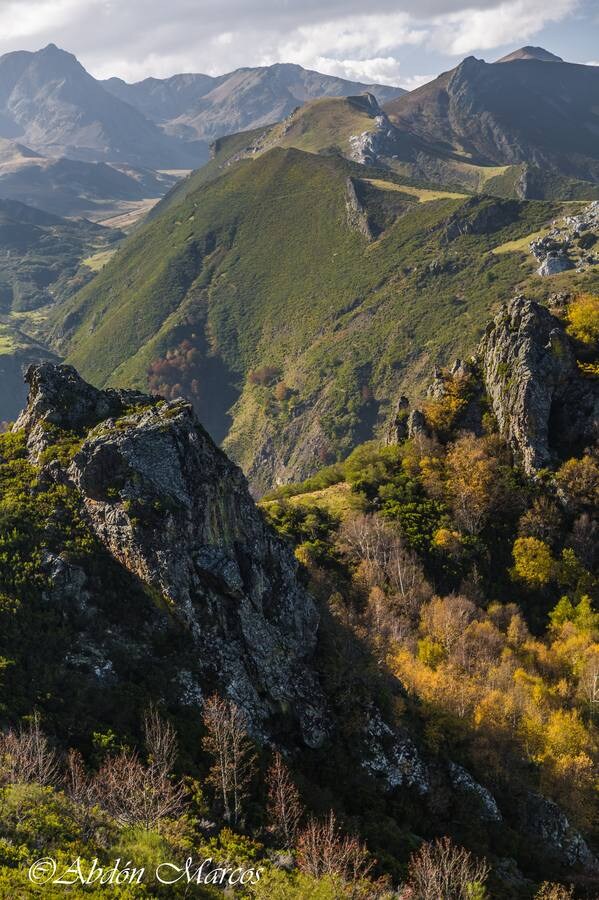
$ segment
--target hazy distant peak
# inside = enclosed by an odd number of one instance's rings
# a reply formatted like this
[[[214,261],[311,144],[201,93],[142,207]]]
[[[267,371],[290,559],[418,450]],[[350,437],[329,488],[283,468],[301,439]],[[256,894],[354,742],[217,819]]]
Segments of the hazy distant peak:
[[[536,60],[546,62],[565,62],[562,58],[540,47],[525,46],[497,60],[498,63],[502,63],[520,60]]]

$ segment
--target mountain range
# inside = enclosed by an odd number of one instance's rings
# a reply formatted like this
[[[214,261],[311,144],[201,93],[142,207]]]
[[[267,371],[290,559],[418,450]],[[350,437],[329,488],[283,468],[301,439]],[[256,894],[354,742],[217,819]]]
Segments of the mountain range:
[[[372,94],[348,100],[331,98],[309,101],[277,124],[249,136],[245,146],[232,142],[231,158],[251,157],[275,146],[291,146],[316,152],[338,152],[350,159],[390,170],[404,177],[421,182],[506,196],[534,199],[592,199],[599,196],[599,152],[596,136],[599,131],[599,115],[596,100],[599,90],[599,67],[568,64],[541,48],[525,47],[492,64],[470,57],[451,70],[419,88],[381,105]]]
[[[51,44],[38,52],[16,51],[0,57],[0,136],[17,141],[48,156],[64,156],[78,160],[122,162],[154,168],[191,168],[207,159],[207,140],[234,130],[274,121],[308,98],[329,94],[338,95],[358,92],[367,86],[307,71],[298,66],[278,66],[243,70],[218,78],[201,75],[178,75],[162,81],[153,78],[132,86],[114,78],[102,83],[92,77],[72,55]],[[397,95],[401,90],[380,86],[381,100]]]
[[[294,64],[275,64],[270,66],[254,68],[242,68],[226,75],[215,77],[192,74],[177,75],[163,80],[151,78],[132,84],[113,78],[103,82],[104,87],[118,98],[129,103],[170,134],[177,135],[187,140],[199,139],[210,142],[223,135],[267,125],[285,118],[296,108],[310,100],[322,97],[340,97],[365,92],[374,94],[381,104],[407,92],[401,88],[382,85],[358,83],[308,70]]]
[[[258,494],[277,483],[308,475],[321,464],[343,457],[358,443],[382,432],[399,392],[417,397],[423,388],[422,373],[456,355],[467,355],[478,339],[483,322],[502,299],[524,285],[543,298],[557,285],[593,288],[597,278],[592,253],[577,245],[576,266],[564,258],[561,274],[545,280],[528,246],[536,236],[548,234],[555,219],[581,211],[580,202],[599,198],[592,162],[593,146],[581,129],[573,129],[565,140],[578,149],[562,153],[550,129],[529,125],[526,114],[546,83],[555,88],[550,103],[536,102],[539,124],[550,114],[567,119],[568,109],[593,123],[592,92],[599,70],[565,63],[546,51],[527,47],[494,64],[469,59],[431,83],[382,105],[374,94],[316,97],[293,109],[283,121],[215,139],[209,162],[179,182],[153,209],[148,220],[81,290],[44,311],[43,324],[32,333],[99,387],[118,384],[190,399],[207,428],[245,470]],[[132,86],[158,119],[166,114],[169,91],[182,94],[173,111],[179,119],[200,94],[234,96],[230,78],[216,84],[198,75]],[[279,66],[233,78],[234,84],[289,84],[289,78],[312,78],[297,67]]]
[[[599,67],[566,63],[546,51],[526,48],[491,65],[470,56],[452,70],[407,95],[391,101],[386,107],[386,114],[402,136],[406,135],[425,152],[440,154],[481,166],[516,166],[524,164],[572,178],[595,182],[599,181]]]

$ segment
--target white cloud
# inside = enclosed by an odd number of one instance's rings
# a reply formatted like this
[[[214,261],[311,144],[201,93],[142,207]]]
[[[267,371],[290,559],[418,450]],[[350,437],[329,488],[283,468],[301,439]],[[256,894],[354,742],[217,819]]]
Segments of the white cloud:
[[[19,0],[10,0],[0,3],[0,33],[2,41],[18,40],[39,34],[50,28],[59,28],[70,21],[80,5],[79,0],[38,0],[34,3],[24,3]]]
[[[302,25],[283,39],[273,36],[271,47],[262,55],[261,64],[269,64],[276,61],[291,61],[325,73],[359,81],[397,84],[400,74],[400,47],[424,44],[428,33],[423,27],[415,27],[408,15],[404,13],[387,15],[366,15],[345,17],[342,21],[334,20],[317,25]]]
[[[453,55],[464,55],[476,50],[490,49],[512,43],[521,46],[550,22],[557,22],[576,9],[579,0],[554,0],[550,3],[545,0],[509,0],[492,9],[475,9],[451,13],[437,19],[434,39],[439,48],[447,47]]]
[[[400,78],[400,62],[394,57],[375,57],[371,59],[334,59],[319,56],[310,67],[322,73],[360,82],[398,85]]]
[[[17,49],[37,49],[51,41],[74,53],[91,72],[101,78],[116,74],[133,81],[151,75],[162,77],[182,70],[218,74],[243,66],[286,61],[355,79],[404,84],[427,78],[406,71],[401,59],[417,46],[438,55],[459,55],[511,43],[517,46],[528,40],[547,23],[560,20],[577,6],[577,0],[445,0],[370,0],[367,6],[360,0],[143,0],[0,0],[0,52]]]

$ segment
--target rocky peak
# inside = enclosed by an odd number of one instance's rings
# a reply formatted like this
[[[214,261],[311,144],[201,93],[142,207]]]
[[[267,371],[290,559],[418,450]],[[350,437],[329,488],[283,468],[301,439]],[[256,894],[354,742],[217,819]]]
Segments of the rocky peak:
[[[472,382],[467,402],[459,417],[458,426],[474,433],[482,433],[482,397],[487,394],[501,433],[528,475],[533,475],[541,469],[554,464],[566,455],[576,455],[599,437],[599,385],[596,380],[582,376],[562,321],[535,301],[519,296],[507,303],[488,326],[475,358],[468,362],[457,360],[448,372],[436,370],[427,392],[428,400],[440,400],[446,395],[448,380],[469,378]],[[386,435],[386,443],[395,443],[429,430],[423,413],[417,409],[411,410],[406,398],[401,396]],[[566,299],[557,295],[553,298],[555,309],[562,309]]]
[[[179,622],[195,652],[201,672],[199,691],[211,683],[230,695],[246,711],[255,736],[271,737],[274,721],[291,720],[306,744],[317,747],[326,733],[324,701],[311,661],[316,643],[319,618],[314,602],[299,580],[293,551],[272,531],[253,502],[243,474],[213,442],[185,401],[164,402],[132,392],[100,391],[85,383],[72,367],[47,365],[32,367],[27,374],[30,391],[28,405],[15,427],[25,429],[32,458],[48,440],[48,424],[76,433],[82,440],[70,463],[56,475],[77,491],[87,524],[112,557],[150,589],[157,600]]]
[[[365,90],[362,94],[349,96],[347,98],[348,103],[365,111],[369,114],[374,116],[383,114],[375,95]]]
[[[596,383],[581,377],[563,324],[543,306],[523,297],[516,297],[503,308],[488,327],[479,349],[484,381],[501,432],[521,461],[526,472],[530,475],[552,462],[559,447],[571,447],[594,439],[599,431],[599,389]]]
[[[556,62],[561,63],[565,62],[562,58],[541,47],[527,45],[497,60],[497,63],[506,63],[521,60],[533,60],[545,62]]]
[[[30,366],[24,378],[30,389],[27,404],[14,426],[13,431],[24,429],[28,436],[28,446],[32,456],[37,457],[51,442],[49,426],[54,426],[59,429],[77,433],[103,419],[122,414],[127,405],[142,403],[148,405],[157,401],[133,391],[117,390],[101,391],[84,382],[73,367],[66,365],[55,365],[51,363]]]

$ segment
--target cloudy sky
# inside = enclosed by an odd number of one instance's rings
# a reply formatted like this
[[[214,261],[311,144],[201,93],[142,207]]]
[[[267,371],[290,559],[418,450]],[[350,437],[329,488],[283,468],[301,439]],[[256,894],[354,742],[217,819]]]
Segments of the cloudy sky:
[[[471,54],[491,60],[523,44],[541,45],[574,62],[599,62],[599,9],[596,0],[377,0],[205,0],[0,0],[0,53],[18,49],[38,49],[51,41],[76,54],[89,71],[97,77],[117,75],[131,81],[151,75],[162,77],[182,71],[220,74],[241,66],[256,66],[280,61],[298,63],[309,68],[362,81],[414,86],[455,64],[461,57]]]

